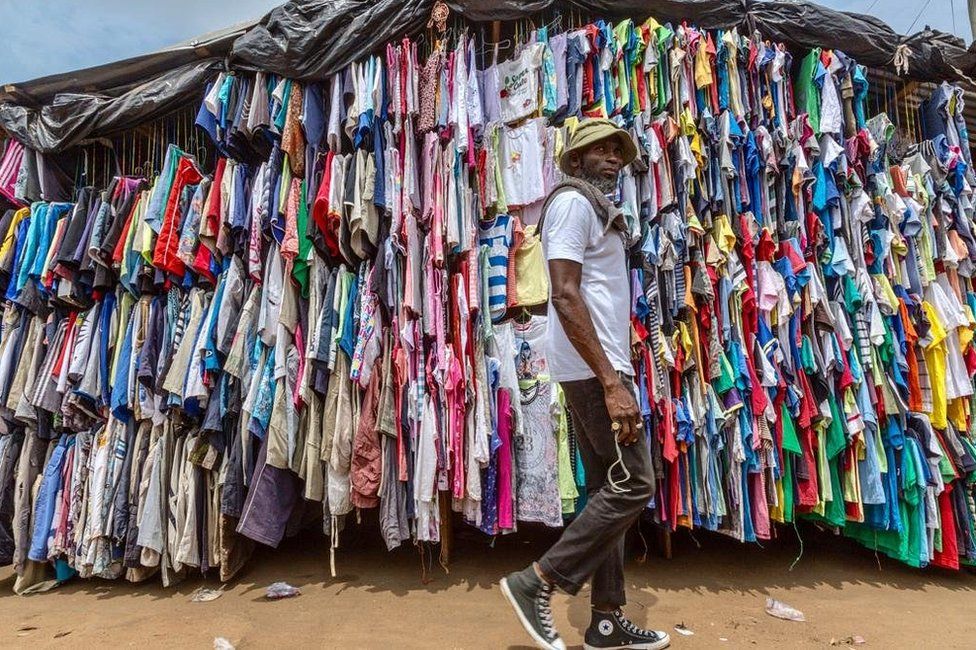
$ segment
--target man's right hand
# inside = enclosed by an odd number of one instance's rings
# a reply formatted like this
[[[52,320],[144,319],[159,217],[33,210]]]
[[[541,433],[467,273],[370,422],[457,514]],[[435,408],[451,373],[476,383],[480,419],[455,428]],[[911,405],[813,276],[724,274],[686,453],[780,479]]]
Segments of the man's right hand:
[[[643,428],[642,417],[632,390],[625,385],[622,379],[616,377],[605,389],[605,401],[611,423],[620,423],[620,429],[616,432],[617,440],[625,446],[637,442]]]

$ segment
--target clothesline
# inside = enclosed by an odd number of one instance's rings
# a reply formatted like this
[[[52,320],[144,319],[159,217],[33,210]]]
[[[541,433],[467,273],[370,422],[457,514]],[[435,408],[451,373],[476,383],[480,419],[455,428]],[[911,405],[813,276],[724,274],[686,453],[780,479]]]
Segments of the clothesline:
[[[217,569],[224,580],[240,569],[255,542],[273,546],[311,517],[320,520],[334,556],[346,518],[356,510],[376,508],[387,547],[440,540],[442,504],[488,535],[514,533],[521,521],[562,526],[585,502],[585,480],[559,386],[548,381],[545,355],[546,315],[513,321],[525,309],[541,313],[549,291],[538,223],[545,194],[561,179],[555,162],[580,118],[611,117],[631,132],[641,156],[622,173],[615,196],[629,236],[634,371],[659,490],[646,515],[663,526],[711,529],[750,542],[774,536],[776,524],[812,518],[914,566],[976,561],[972,483],[976,466],[972,409],[976,365],[972,169],[960,89],[943,83],[918,111],[925,140],[903,152],[892,149],[895,127],[886,113],[869,114],[867,71],[840,51],[812,50],[795,64],[784,46],[731,32],[647,21],[593,22],[563,32],[526,34],[511,56],[479,60],[479,42],[462,32],[421,58],[416,42],[404,38],[321,83],[304,84],[266,74],[220,73],[206,89],[194,122],[218,151],[212,170],[192,151],[170,142],[151,177],[115,176],[106,188],[79,187],[70,201],[51,200],[56,182],[43,157],[11,141],[0,159],[0,192],[14,206],[0,218],[0,285],[7,300],[0,335],[0,560],[16,565],[18,592],[41,584],[49,565],[61,581],[75,575],[143,580],[159,572],[169,585],[191,570]]]

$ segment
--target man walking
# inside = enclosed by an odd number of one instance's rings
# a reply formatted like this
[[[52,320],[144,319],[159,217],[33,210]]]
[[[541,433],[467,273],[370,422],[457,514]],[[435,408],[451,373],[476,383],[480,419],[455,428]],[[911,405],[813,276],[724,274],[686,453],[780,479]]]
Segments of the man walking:
[[[556,587],[574,596],[588,579],[592,587],[592,621],[585,634],[585,649],[623,648],[652,650],[669,646],[667,633],[644,630],[625,618],[620,608],[625,604],[623,562],[625,533],[654,495],[655,483],[641,416],[635,397],[630,350],[630,284],[626,261],[626,226],[622,215],[612,202],[620,170],[638,155],[631,136],[606,119],[592,119],[580,123],[559,161],[566,178],[547,198],[540,226],[551,284],[546,354],[552,380],[561,383],[574,424],[586,476],[588,501],[582,512],[538,562],[501,580],[501,589],[526,630],[540,649],[563,650],[566,646],[554,628],[550,597]]]

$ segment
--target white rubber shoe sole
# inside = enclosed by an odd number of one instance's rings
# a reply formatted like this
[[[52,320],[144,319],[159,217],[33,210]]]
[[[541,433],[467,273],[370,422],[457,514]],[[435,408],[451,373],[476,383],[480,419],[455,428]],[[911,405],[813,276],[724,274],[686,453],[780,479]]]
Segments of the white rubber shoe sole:
[[[549,642],[536,632],[531,624],[526,618],[510,590],[506,578],[503,578],[500,583],[502,592],[506,599],[512,607],[522,626],[532,639],[536,646],[543,650],[566,650],[565,644],[560,637],[554,644]]]
[[[649,643],[600,647],[584,644],[584,650],[662,650],[670,646],[670,637],[666,633],[663,638],[657,642]]]

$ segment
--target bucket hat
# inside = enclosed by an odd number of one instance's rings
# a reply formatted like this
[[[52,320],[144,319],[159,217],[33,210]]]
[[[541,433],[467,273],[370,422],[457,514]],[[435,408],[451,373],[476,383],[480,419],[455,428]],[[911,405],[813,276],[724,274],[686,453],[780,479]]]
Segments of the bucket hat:
[[[623,165],[627,165],[637,157],[638,152],[631,136],[608,119],[600,118],[595,118],[582,121],[575,130],[561,156],[559,165],[563,173],[570,174],[569,160],[571,154],[575,151],[580,151],[604,139],[615,137],[619,139],[623,154]]]

